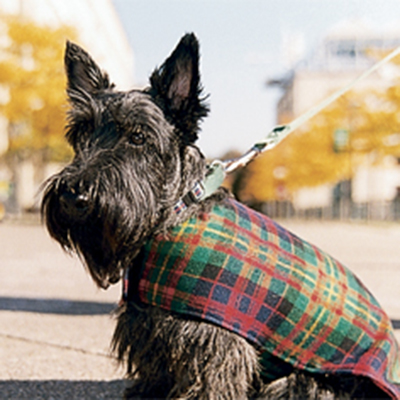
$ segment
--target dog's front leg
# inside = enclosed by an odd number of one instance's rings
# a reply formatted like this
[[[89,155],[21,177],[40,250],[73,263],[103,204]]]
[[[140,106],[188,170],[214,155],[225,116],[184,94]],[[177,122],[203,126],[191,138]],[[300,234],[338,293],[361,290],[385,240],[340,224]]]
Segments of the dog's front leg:
[[[181,318],[157,308],[149,307],[141,309],[131,303],[121,309],[113,342],[113,347],[121,361],[126,361],[128,365],[128,379],[132,379],[132,385],[126,389],[126,398],[165,398],[221,400],[254,398],[258,381],[258,356],[254,348],[244,339],[228,331],[210,324]]]

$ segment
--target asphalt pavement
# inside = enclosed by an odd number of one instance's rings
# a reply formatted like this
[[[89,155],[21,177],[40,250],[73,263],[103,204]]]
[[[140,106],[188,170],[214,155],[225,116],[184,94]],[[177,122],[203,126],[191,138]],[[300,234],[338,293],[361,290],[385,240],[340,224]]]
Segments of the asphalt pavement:
[[[123,378],[124,372],[110,355],[109,346],[115,323],[112,313],[120,297],[120,287],[115,287],[105,291],[96,288],[78,260],[62,251],[59,245],[50,239],[43,227],[36,223],[28,225],[0,223],[0,399],[109,399],[120,398],[124,387]]]
[[[124,384],[123,380],[124,372],[109,353],[109,346],[115,322],[112,312],[120,296],[120,286],[104,291],[96,288],[79,261],[63,252],[58,244],[51,240],[41,225],[34,221],[30,223],[0,223],[0,399],[111,399],[120,398]],[[400,225],[352,224],[283,221],[283,225],[333,255],[354,271],[371,290],[392,319],[398,340],[400,335]]]

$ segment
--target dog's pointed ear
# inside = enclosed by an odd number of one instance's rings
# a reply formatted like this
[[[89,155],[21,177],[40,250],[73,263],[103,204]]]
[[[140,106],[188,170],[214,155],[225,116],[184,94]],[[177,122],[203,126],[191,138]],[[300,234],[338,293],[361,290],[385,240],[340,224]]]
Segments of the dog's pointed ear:
[[[197,138],[199,121],[208,114],[208,107],[204,104],[204,100],[201,96],[202,88],[200,83],[199,64],[199,44],[194,34],[186,34],[180,41],[176,48],[162,66],[154,71],[150,78],[150,93],[161,107],[168,118],[177,129],[178,133],[185,142],[194,142]]]
[[[67,92],[72,103],[82,100],[82,94],[92,96],[102,90],[107,89],[112,87],[107,74],[103,72],[87,52],[77,45],[69,41],[66,43],[66,48],[64,60],[67,77]]]

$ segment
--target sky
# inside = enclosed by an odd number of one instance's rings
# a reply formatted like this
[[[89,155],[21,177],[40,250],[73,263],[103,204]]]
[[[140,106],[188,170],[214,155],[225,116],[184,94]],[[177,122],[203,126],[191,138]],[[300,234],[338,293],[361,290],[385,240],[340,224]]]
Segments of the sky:
[[[276,103],[281,93],[278,89],[269,87],[265,84],[269,79],[283,76],[291,67],[294,56],[307,56],[321,41],[328,31],[343,20],[362,19],[379,30],[396,29],[400,32],[400,0],[113,0],[134,53],[134,81],[137,87],[145,86],[152,71],[165,60],[185,33],[194,32],[200,41],[201,63],[200,68],[204,93],[209,95],[210,114],[203,123],[199,145],[207,157],[216,158],[231,150],[246,151],[258,140],[264,137],[276,124]],[[288,53],[288,47],[296,49]]]

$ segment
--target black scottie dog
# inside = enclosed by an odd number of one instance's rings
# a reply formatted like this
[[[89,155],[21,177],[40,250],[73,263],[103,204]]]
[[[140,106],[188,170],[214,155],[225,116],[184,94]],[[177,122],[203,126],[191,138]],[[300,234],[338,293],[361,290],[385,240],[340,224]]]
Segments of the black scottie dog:
[[[201,120],[208,112],[200,86],[198,42],[192,33],[184,36],[169,58],[151,75],[149,89],[119,92],[86,52],[76,45],[68,43],[65,58],[68,86],[67,90],[71,106],[66,136],[76,153],[73,161],[47,183],[42,205],[42,213],[50,234],[66,249],[79,254],[97,285],[104,288],[123,279],[123,298],[118,311],[118,321],[112,345],[120,361],[127,363],[127,375],[131,383],[125,393],[127,398],[184,398],[188,399],[305,398],[379,398],[400,396],[397,346],[388,318],[371,295],[351,272],[326,254],[287,231],[266,217],[233,200],[221,187],[212,193],[205,192],[204,182],[210,171],[201,152],[195,145]]]

